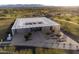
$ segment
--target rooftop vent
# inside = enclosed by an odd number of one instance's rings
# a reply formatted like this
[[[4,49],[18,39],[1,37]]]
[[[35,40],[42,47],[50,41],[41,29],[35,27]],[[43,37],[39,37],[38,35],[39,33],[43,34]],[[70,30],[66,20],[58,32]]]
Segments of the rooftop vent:
[[[25,25],[32,25],[39,24],[43,24],[43,22],[33,22],[31,23],[25,23]]]
[[[25,23],[25,25],[32,25],[32,23]]]
[[[38,24],[43,24],[43,22],[38,22]]]

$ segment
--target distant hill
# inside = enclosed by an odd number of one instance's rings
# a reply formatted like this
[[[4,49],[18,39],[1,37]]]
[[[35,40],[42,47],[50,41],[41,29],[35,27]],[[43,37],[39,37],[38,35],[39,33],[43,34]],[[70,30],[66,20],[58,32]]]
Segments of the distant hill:
[[[17,8],[26,7],[43,7],[45,5],[37,4],[17,4],[13,5],[0,5],[0,8],[16,8],[19,7]]]

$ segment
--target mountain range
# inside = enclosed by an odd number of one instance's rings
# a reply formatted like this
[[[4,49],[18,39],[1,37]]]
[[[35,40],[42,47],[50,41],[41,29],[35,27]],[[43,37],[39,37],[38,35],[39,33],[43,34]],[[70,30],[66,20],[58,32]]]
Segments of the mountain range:
[[[13,5],[0,5],[0,8],[16,8],[19,7],[17,8],[24,7],[43,7],[45,5],[37,4],[17,4]]]

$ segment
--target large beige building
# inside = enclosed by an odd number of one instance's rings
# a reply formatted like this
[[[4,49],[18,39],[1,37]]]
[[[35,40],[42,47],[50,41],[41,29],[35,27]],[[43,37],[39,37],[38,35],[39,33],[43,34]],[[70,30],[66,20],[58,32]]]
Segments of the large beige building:
[[[60,30],[60,25],[57,23],[45,17],[35,17],[31,18],[17,18],[12,28],[12,32],[13,36],[17,34],[18,33],[30,32],[35,31],[39,31],[46,32],[50,32],[50,30],[54,30],[55,33],[58,33]]]

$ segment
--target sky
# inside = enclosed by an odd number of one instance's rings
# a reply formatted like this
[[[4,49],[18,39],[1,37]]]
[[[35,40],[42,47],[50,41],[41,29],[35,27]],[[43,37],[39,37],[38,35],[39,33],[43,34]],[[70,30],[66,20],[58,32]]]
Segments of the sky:
[[[41,4],[51,6],[79,6],[79,0],[0,0],[0,5],[15,4]]]

